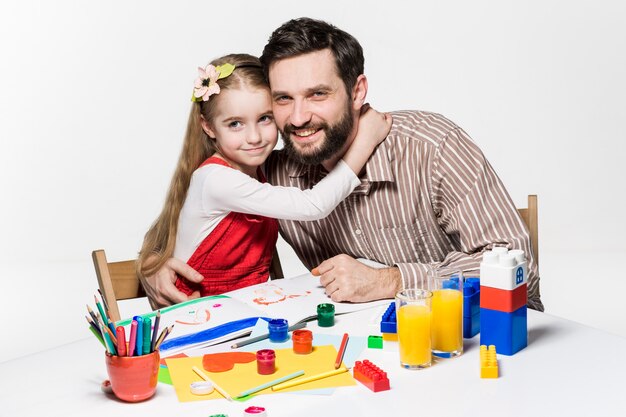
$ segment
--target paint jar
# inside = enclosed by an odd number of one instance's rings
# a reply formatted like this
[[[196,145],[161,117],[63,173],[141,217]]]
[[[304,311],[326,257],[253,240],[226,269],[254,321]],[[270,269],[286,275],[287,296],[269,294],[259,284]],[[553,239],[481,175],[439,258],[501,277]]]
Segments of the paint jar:
[[[288,321],[284,319],[273,319],[268,322],[269,340],[272,342],[283,342],[289,340],[288,329]]]
[[[294,353],[299,354],[311,354],[313,347],[312,342],[313,338],[313,334],[310,330],[300,329],[296,330],[292,333],[293,349]]]
[[[330,327],[334,326],[335,308],[333,304],[328,303],[324,303],[317,306],[317,310],[318,326],[323,327]]]
[[[244,417],[267,417],[267,413],[265,408],[264,407],[256,406],[252,406],[247,408],[244,410]]]
[[[256,352],[257,368],[258,374],[263,375],[269,375],[275,373],[275,351],[270,349],[264,349]]]
[[[160,360],[159,351],[155,351],[147,355],[137,356],[121,356],[112,355],[107,352],[105,357],[107,372],[109,376],[111,389],[116,397],[124,401],[131,402],[137,402],[145,400],[153,396],[156,390]]]

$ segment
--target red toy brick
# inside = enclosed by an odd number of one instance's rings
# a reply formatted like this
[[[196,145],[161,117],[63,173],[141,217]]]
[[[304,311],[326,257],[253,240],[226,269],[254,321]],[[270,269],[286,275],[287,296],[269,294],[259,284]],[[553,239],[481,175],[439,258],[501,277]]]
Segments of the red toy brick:
[[[503,312],[510,313],[526,305],[527,299],[527,284],[524,284],[512,290],[506,290],[484,286],[481,286],[480,293],[480,307]]]
[[[389,390],[390,388],[389,380],[386,373],[381,369],[368,360],[354,362],[353,374],[354,378],[363,384],[371,390],[375,392]]]

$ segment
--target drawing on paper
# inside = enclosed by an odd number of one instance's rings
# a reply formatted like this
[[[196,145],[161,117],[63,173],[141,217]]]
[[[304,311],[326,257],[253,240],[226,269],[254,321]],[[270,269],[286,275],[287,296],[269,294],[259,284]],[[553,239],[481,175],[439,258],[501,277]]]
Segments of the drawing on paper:
[[[251,300],[256,304],[265,306],[282,302],[286,300],[301,297],[305,297],[311,294],[311,291],[305,289],[303,293],[298,293],[298,292],[289,294],[280,286],[273,284],[267,284],[254,290],[254,298]]]
[[[187,325],[200,325],[209,322],[211,318],[211,312],[210,307],[205,304],[201,304],[197,305],[190,305],[187,309],[179,311],[176,316],[174,322],[178,324]],[[217,303],[210,306],[214,309],[221,307],[221,304]]]

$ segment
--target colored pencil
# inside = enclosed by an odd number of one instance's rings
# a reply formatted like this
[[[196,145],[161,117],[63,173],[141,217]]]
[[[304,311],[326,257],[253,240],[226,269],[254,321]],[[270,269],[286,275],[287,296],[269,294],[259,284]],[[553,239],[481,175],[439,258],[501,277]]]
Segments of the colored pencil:
[[[112,334],[114,334],[116,333],[116,329],[113,322],[109,319],[107,319],[107,325],[110,330],[111,330]]]
[[[117,343],[117,339],[114,333],[112,332],[111,331],[109,327],[104,324],[101,317],[99,317],[99,325],[100,325],[103,336],[104,338],[105,334],[109,337],[109,338],[112,344],[116,345]]]
[[[97,290],[99,294],[102,301],[103,306],[107,313],[107,317],[110,317],[109,313],[108,315],[109,309],[109,307],[106,299],[100,289],[98,288]]]
[[[105,323],[108,321],[108,317],[105,313],[101,304],[98,300],[95,294],[94,296],[94,300],[96,304],[98,311],[99,311],[102,318]]]
[[[285,376],[266,383],[253,388],[247,390],[240,393],[237,397],[238,398],[247,396],[262,390],[279,384],[294,378],[304,375],[304,370],[301,370]]]
[[[229,401],[233,400],[231,396],[221,387],[218,385],[208,377],[205,373],[195,366],[192,366],[193,371],[199,376],[206,381],[211,382],[216,390]]]
[[[87,321],[90,325],[92,327],[99,333],[101,333],[101,331],[97,323],[94,322],[89,316],[85,316],[87,320]]]
[[[86,305],[88,312],[95,324],[97,325],[97,317],[95,313],[93,311],[89,306],[90,305]]]
[[[231,349],[234,349],[240,347],[263,340],[269,338],[269,333],[250,338],[236,343],[231,345]],[[292,331],[306,327],[307,323],[305,322],[299,322],[289,327],[287,331]]]
[[[159,309],[156,314],[152,336],[150,347],[150,351],[153,352],[155,351],[155,347],[158,336],[159,325],[160,321],[161,314]]]
[[[338,369],[341,365],[346,348],[348,340],[348,334],[344,333],[342,340],[335,363],[335,369]]]
[[[106,349],[108,350],[102,337],[99,331],[94,330],[94,328],[90,326],[89,329],[105,348]]]
[[[325,378],[340,374],[349,370],[345,367],[341,367],[341,368],[326,372],[315,375],[305,378],[287,382],[276,385],[272,387],[272,391],[277,391],[299,385],[314,381]]]
[[[111,354],[116,356],[117,352],[113,343],[113,339],[112,339],[107,331],[103,331],[102,335],[104,340],[107,347],[107,351]],[[100,325],[104,327],[104,323]],[[108,328],[105,329],[109,330]]]
[[[155,345],[155,350],[158,350],[160,346],[168,335],[172,332],[174,325],[171,325],[171,326],[164,329],[163,330],[157,341]]]

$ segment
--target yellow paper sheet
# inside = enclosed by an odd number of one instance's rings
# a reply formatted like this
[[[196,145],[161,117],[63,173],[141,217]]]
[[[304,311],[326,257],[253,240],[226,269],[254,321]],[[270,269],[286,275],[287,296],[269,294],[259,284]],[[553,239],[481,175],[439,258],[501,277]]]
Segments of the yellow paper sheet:
[[[236,364],[232,370],[218,373],[204,371],[207,376],[234,398],[242,392],[300,370],[304,370],[305,374],[301,378],[314,375],[334,369],[334,364],[337,354],[335,347],[331,345],[315,346],[312,353],[307,355],[295,354],[291,348],[276,350],[276,372],[271,375],[258,375],[256,361],[244,364]],[[202,363],[202,357],[193,357],[166,359],[167,364],[176,393],[180,402],[183,402],[224,398],[216,391],[209,395],[195,395],[190,393],[190,383],[203,380],[191,369],[194,365],[203,370]],[[344,373],[286,389],[278,391],[276,393],[305,390],[357,385],[350,372]],[[253,395],[275,393],[272,389],[268,388]]]

